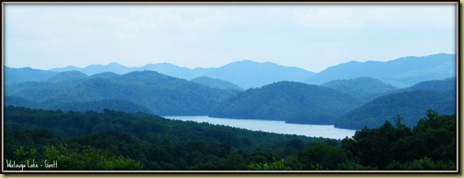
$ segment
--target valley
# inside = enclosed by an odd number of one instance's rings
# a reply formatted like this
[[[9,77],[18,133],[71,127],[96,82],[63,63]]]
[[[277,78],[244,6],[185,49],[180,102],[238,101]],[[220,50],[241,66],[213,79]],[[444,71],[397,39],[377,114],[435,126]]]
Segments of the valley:
[[[202,68],[190,69],[166,63],[152,64],[137,68],[126,67],[115,63],[104,65],[91,65],[85,68],[71,67],[47,70],[5,67],[4,109],[5,113],[5,157],[24,165],[30,158],[38,161],[57,160],[59,166],[52,167],[57,170],[284,170],[456,170],[456,144],[457,84],[455,72],[448,67],[450,55],[438,54],[424,57],[407,57],[381,63],[374,62],[341,64],[317,73],[309,72],[299,68],[282,66],[272,63],[259,63],[248,60],[236,62],[217,68]],[[354,75],[352,65],[375,65],[374,69],[416,64],[421,59],[423,69],[403,67],[394,74],[388,69],[388,79],[360,66]],[[51,169],[38,166],[25,171]],[[330,75],[335,70],[344,75]],[[78,165],[72,160],[80,160]],[[12,167],[7,170],[18,170]]]
[[[365,126],[378,127],[386,121],[391,121],[398,115],[404,117],[409,128],[418,123],[418,118],[424,117],[424,110],[433,109],[442,114],[456,114],[456,81],[452,54],[435,54],[430,56],[416,57],[405,57],[385,62],[370,61],[366,62],[350,62],[330,67],[318,73],[310,72],[300,68],[283,66],[273,63],[260,63],[249,60],[238,61],[215,68],[199,68],[191,69],[166,63],[150,64],[140,67],[126,67],[116,63],[105,65],[92,65],[82,68],[72,66],[47,70],[40,70],[28,68],[6,68],[5,75],[5,101],[7,105],[21,106],[42,109],[59,109],[65,111],[102,111],[106,108],[127,112],[139,112],[160,115],[193,116],[204,116],[243,119],[258,119],[283,121],[289,123],[305,124],[334,125],[338,128],[360,129]]]

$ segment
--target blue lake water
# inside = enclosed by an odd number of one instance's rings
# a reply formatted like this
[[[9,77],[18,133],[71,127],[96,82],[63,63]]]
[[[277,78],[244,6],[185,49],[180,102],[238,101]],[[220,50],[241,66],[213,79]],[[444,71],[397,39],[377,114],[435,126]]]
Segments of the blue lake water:
[[[291,134],[307,136],[312,137],[322,137],[327,138],[342,139],[346,137],[351,137],[355,134],[356,130],[353,130],[336,128],[332,125],[317,125],[295,124],[286,123],[283,121],[259,120],[232,119],[226,118],[216,118],[205,116],[162,116],[169,119],[188,121],[193,121],[201,123],[208,123],[218,125],[222,125],[251,130],[258,131],[262,131],[274,133],[287,134]]]

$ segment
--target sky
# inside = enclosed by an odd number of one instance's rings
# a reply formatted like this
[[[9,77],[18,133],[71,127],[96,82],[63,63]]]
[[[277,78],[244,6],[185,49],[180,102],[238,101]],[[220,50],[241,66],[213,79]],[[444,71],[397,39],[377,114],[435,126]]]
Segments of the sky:
[[[4,4],[4,65],[11,67],[30,67],[38,69],[46,69],[70,66],[84,67],[91,64],[107,64],[114,62],[131,67],[165,62],[184,67],[219,67],[235,61],[248,60],[259,62],[273,62],[281,65],[298,67],[314,72],[319,72],[331,66],[351,61],[385,61],[407,56],[425,56],[438,53],[448,53],[455,54],[456,32],[456,4],[370,4],[307,4],[219,4],[214,5],[208,4],[90,4],[86,5],[72,4],[53,5],[49,4]]]

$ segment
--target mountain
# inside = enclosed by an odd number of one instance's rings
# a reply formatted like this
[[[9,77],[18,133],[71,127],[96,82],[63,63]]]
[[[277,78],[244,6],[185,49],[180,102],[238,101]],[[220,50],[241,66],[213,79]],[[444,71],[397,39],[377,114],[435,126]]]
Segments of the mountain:
[[[96,74],[90,76],[89,78],[97,78],[108,79],[110,80],[120,76],[121,75],[111,72],[105,72]]]
[[[131,111],[135,110],[146,111],[142,106],[146,107],[153,113],[161,115],[205,115],[209,113],[211,109],[222,101],[235,94],[227,90],[215,89],[182,79],[176,78],[151,71],[132,72],[122,75],[107,72],[91,76],[87,76],[79,72],[72,71],[59,73],[56,77],[44,82],[35,82],[21,83],[10,87],[7,93],[7,96],[19,97],[55,108],[74,108],[79,111],[84,110],[78,108],[91,108],[84,105],[98,106],[97,105],[113,106],[112,108],[118,109],[116,106],[121,103],[127,106],[135,109],[127,110]]]
[[[391,85],[385,83],[379,80],[368,77],[360,77],[355,79],[351,79],[333,80],[321,85],[322,86],[326,87],[354,96],[363,101],[369,101],[381,95],[386,93],[391,92],[397,89]]]
[[[404,119],[404,124],[410,127],[416,125],[420,118],[425,117],[425,111],[432,109],[440,114],[445,115],[456,114],[456,96],[452,93],[429,91],[406,91],[408,92],[403,92],[386,95],[378,98],[353,110],[341,117],[341,119],[335,122],[335,127],[353,129],[360,129],[366,126],[370,128],[375,128],[380,126],[388,120],[392,123],[395,118],[399,115]]]
[[[70,71],[78,71],[83,73],[87,75],[93,75],[98,73],[107,72],[112,72],[120,74],[129,73],[127,72],[134,71],[129,68],[117,63],[113,62],[114,63],[109,63],[108,65],[104,65],[96,64],[90,65],[84,68],[77,67],[73,66],[69,66],[64,68],[54,68],[49,70],[52,71],[59,72]]]
[[[452,77],[442,80],[434,80],[421,82],[414,85],[408,88],[406,88],[399,91],[416,91],[420,90],[425,91],[432,91],[443,92],[450,91],[455,92],[456,90],[456,77]]]
[[[4,105],[7,106],[9,105],[16,106],[31,108],[40,109],[46,109],[43,107],[44,106],[37,103],[20,97],[6,96],[4,99]]]
[[[243,89],[237,85],[227,81],[215,79],[207,77],[199,77],[197,78],[191,80],[191,81],[196,83],[204,85],[212,88],[223,89],[227,89],[239,91],[242,91]]]
[[[253,61],[247,60],[236,62],[231,63],[219,68],[213,68],[208,70],[203,74],[204,76],[227,81],[234,83],[245,89],[259,87],[276,82],[283,81],[290,81],[299,82],[303,81],[314,74],[314,73],[298,68],[294,67],[287,67],[276,64],[271,62],[259,63]]]
[[[81,72],[77,71],[64,71],[66,72],[62,72],[58,73],[47,81],[55,83],[60,82],[75,82],[86,78],[87,76],[87,75]]]
[[[22,68],[12,68],[5,66],[4,67],[4,75],[5,83],[6,85],[10,85],[24,82],[35,81],[44,81],[54,77],[57,72],[48,71],[29,68],[30,67]]]
[[[369,127],[377,127],[383,124],[387,120],[392,121],[399,113],[405,120],[405,124],[411,127],[417,123],[419,119],[425,117],[425,110],[432,109],[441,114],[447,115],[456,113],[456,78],[452,77],[444,80],[440,80],[424,81],[407,88],[397,90],[378,98],[351,111],[341,118],[334,126],[338,127],[356,129],[360,129],[366,125]]]
[[[211,112],[209,116],[217,117],[248,119],[280,120],[295,123],[318,124],[328,124],[333,123],[333,120],[360,104],[357,99],[346,94],[324,87],[295,82],[278,82],[255,89],[249,89],[234,96],[221,103],[216,109]]]
[[[418,57],[410,56],[412,57],[405,57],[385,62],[372,61],[362,62],[356,62],[354,61],[330,67],[318,73],[306,80],[307,83],[316,84],[322,84],[332,80],[347,79],[352,79],[366,76],[378,79],[382,81],[393,85],[393,86],[402,88],[411,86],[421,81],[434,80],[439,80],[456,76],[456,60],[454,54],[444,54],[442,53],[433,55]]]
[[[51,69],[51,71],[65,71],[74,70],[82,72],[88,75],[105,72],[111,72],[119,74],[124,74],[128,72],[139,71],[156,71],[163,74],[188,80],[191,80],[198,77],[207,77],[227,81],[238,85],[242,88],[246,89],[254,87],[258,87],[275,82],[282,81],[303,81],[312,76],[314,73],[295,67],[288,67],[268,62],[264,63],[260,63],[247,60],[235,62],[217,68],[197,68],[193,69],[182,67],[167,63],[150,64],[140,67],[125,67],[117,63],[113,63],[106,65],[91,65],[84,68],[71,67]]]
[[[156,71],[163,74],[171,76],[188,80],[190,80],[194,78],[202,76],[201,69],[197,68],[198,69],[192,69],[184,67],[180,67],[172,64],[166,63],[160,63],[158,64],[148,64],[142,67],[135,67],[130,69],[133,71],[143,71],[145,70]]]

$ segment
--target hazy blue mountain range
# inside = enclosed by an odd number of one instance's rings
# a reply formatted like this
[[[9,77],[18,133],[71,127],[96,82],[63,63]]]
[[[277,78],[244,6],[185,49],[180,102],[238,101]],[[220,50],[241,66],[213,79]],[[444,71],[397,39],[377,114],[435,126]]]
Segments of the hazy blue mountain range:
[[[72,71],[78,71],[83,73],[87,75],[93,75],[98,73],[107,72],[111,72],[120,74],[124,74],[132,71],[136,71],[137,70],[133,70],[129,67],[126,67],[122,65],[115,62],[114,62],[107,65],[96,64],[92,64],[88,66],[83,68],[72,66],[70,66],[62,68],[55,68],[48,70],[51,71],[59,72]]]
[[[321,85],[322,86],[330,88],[350,95],[356,97],[362,101],[369,101],[377,97],[397,89],[391,85],[385,83],[379,80],[368,77],[360,77],[355,79],[351,79],[333,80]]]
[[[167,63],[152,64],[148,64],[142,67],[125,67],[117,63],[113,63],[106,65],[91,65],[84,68],[80,68],[71,66],[70,67],[50,69],[52,71],[60,71],[58,72],[73,70],[82,72],[88,75],[91,75],[104,72],[112,72],[122,74],[133,71],[140,71],[149,70],[156,71],[163,74],[183,79],[190,80],[199,77],[206,77],[228,81],[237,85],[244,89],[255,87],[260,87],[264,85],[279,81],[303,81],[312,76],[314,73],[295,67],[288,67],[268,62],[264,63],[260,63],[248,60],[244,60],[242,61],[235,62],[216,68],[197,68],[193,69],[182,67]]]
[[[382,96],[349,112],[334,123],[336,127],[355,129],[360,129],[366,126],[373,128],[381,126],[387,120],[391,121],[399,115],[404,118],[404,122],[407,126],[411,127],[417,123],[419,119],[425,117],[425,110],[432,109],[440,114],[447,115],[456,114],[456,91],[455,78],[451,78],[439,81],[428,81],[422,82],[408,88],[399,90],[387,95]]]
[[[391,84],[396,87],[408,87],[420,82],[430,80],[440,80],[451,77],[456,76],[455,68],[456,66],[455,54],[444,54],[442,53],[433,55],[420,57],[405,57],[385,62],[372,61],[362,62],[356,62],[354,61],[330,67],[310,77],[306,82],[313,84],[322,84],[333,80],[348,79],[352,79],[366,76],[381,80],[386,83]]]
[[[213,88],[224,89],[228,89],[232,90],[243,91],[243,89],[237,85],[227,81],[216,79],[211,78],[207,77],[199,77],[194,79],[193,79],[190,81],[197,83]]]
[[[216,68],[197,68],[193,69],[182,67],[167,63],[150,64],[140,67],[126,67],[117,63],[111,63],[107,65],[92,65],[82,68],[71,66],[63,68],[57,68],[47,71],[32,69],[27,70],[10,68],[6,67],[6,79],[7,83],[18,83],[28,81],[42,81],[53,77],[56,72],[71,71],[79,71],[89,75],[105,72],[111,72],[119,74],[123,74],[134,71],[152,70],[167,75],[188,80],[200,77],[207,77],[227,81],[235,84],[244,89],[260,87],[274,82],[283,81],[287,81],[306,82],[312,84],[323,84],[333,80],[350,79],[355,79],[361,77],[370,77],[400,88],[408,87],[421,81],[434,80],[439,80],[455,76],[455,68],[456,62],[453,54],[437,54],[433,55],[420,57],[406,57],[384,62],[373,61],[361,62],[354,61],[330,67],[316,74],[297,67],[288,67],[268,62],[262,63],[254,62],[250,60],[246,60],[235,62]]]
[[[294,67],[287,67],[272,63],[259,63],[247,60],[232,63],[216,68],[200,68],[190,69],[166,63],[146,65],[142,67],[127,67],[114,63],[107,65],[91,65],[85,68],[69,67],[47,71],[28,68],[10,68],[5,66],[5,102],[18,106],[48,109],[56,109],[82,111],[89,109],[102,110],[106,107],[127,112],[142,112],[163,115],[208,115],[216,117],[281,120],[294,123],[315,124],[333,124],[345,128],[376,127],[399,114],[405,117],[417,119],[407,121],[408,125],[412,125],[423,116],[426,109],[433,109],[442,114],[450,114],[455,113],[456,98],[455,55],[445,54],[438,54],[422,57],[407,57],[385,62],[351,62],[331,67],[317,74]],[[308,80],[314,82],[322,82],[320,86],[297,82]]]
[[[11,96],[18,97],[53,108],[59,109],[64,107],[70,110],[80,110],[87,104],[97,107],[96,105],[101,104],[107,106],[113,101],[118,101],[112,108],[117,109],[116,104],[125,102],[126,105],[133,104],[132,108],[138,108],[141,112],[146,110],[137,106],[142,106],[147,108],[153,113],[161,115],[205,115],[220,102],[235,94],[239,91],[215,89],[185,80],[164,75],[154,71],[148,71],[132,72],[122,75],[111,73],[102,73],[87,77],[85,74],[75,71],[58,73],[55,77],[43,82],[28,82],[17,84],[12,86],[5,92],[7,96]]]
[[[296,123],[326,124],[333,123],[334,119],[344,114],[359,105],[361,104],[357,99],[347,94],[342,93],[329,88],[301,83],[293,82],[278,82],[255,89],[249,89],[234,96],[221,103],[209,116],[216,117],[250,119],[281,120]]]

